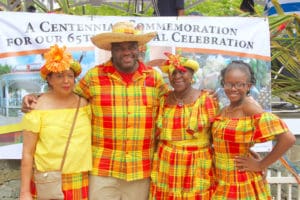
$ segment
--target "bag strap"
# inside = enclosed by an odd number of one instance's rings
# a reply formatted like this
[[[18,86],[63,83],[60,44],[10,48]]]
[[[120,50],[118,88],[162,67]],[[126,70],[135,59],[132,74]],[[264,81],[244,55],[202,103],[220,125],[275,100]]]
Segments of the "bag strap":
[[[68,138],[64,152],[61,165],[60,170],[61,171],[62,171],[64,163],[65,163],[65,161],[67,150],[69,146],[70,140],[73,133],[74,128],[76,120],[78,113],[78,109],[79,111],[81,97],[79,97],[78,103],[74,117],[73,121],[69,134]]]

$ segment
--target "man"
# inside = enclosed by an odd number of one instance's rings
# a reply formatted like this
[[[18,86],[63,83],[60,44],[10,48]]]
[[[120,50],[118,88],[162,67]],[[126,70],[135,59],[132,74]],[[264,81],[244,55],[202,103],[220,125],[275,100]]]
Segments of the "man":
[[[111,59],[105,63],[97,66],[89,70],[76,86],[75,92],[89,100],[92,108],[92,137],[93,159],[93,168],[90,174],[89,191],[89,200],[148,200],[151,165],[154,148],[155,123],[158,105],[158,100],[167,90],[167,86],[159,73],[150,67],[148,67],[138,60],[139,52],[138,47],[149,42],[157,33],[137,34],[141,31],[136,31],[132,22],[120,22],[113,25],[112,32],[99,34],[91,38],[94,45],[101,49],[107,50],[111,51]]]
[[[159,12],[159,16],[183,16],[184,14],[184,0],[158,0],[157,3],[157,7]]]
[[[92,120],[93,132],[92,140],[93,152],[93,168],[90,179],[90,199],[126,199],[130,200],[139,199],[148,199],[149,180],[154,143],[155,122],[158,105],[158,98],[168,90],[162,78],[157,72],[138,61],[139,53],[138,47],[146,43],[156,36],[156,33],[140,34],[135,34],[136,31],[133,24],[129,22],[121,22],[115,24],[112,28],[112,33],[102,33],[91,38],[92,41],[98,48],[111,51],[112,56],[111,60],[102,65],[97,66],[88,71],[84,78],[80,81],[75,90],[79,94],[89,99],[92,106],[93,116]]]

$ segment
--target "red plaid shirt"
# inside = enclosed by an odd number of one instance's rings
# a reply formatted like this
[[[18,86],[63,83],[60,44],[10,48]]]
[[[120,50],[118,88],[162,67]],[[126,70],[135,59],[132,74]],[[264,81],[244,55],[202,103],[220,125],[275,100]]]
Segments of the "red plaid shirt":
[[[97,66],[89,70],[77,85],[75,92],[90,100],[92,108],[92,137],[93,159],[93,167],[92,174],[100,176],[111,176],[129,181],[146,178],[150,176],[151,165],[153,153],[155,129],[155,123],[157,115],[159,98],[167,91],[167,87],[160,74],[150,67],[146,67],[143,63],[139,63],[139,69],[133,74],[131,82],[127,83],[123,80],[121,75],[109,61],[103,65]]]

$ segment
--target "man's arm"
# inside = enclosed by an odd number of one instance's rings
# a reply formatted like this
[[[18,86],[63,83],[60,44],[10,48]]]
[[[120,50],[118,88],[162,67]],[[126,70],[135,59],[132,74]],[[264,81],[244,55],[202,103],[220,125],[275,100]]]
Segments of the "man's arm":
[[[22,100],[22,105],[21,110],[22,112],[27,113],[34,109],[34,107],[37,102],[38,97],[42,95],[43,94],[27,94],[29,95],[25,95]]]
[[[176,0],[176,4],[177,14],[179,16],[184,16],[184,0]]]
[[[178,9],[177,12],[178,12],[178,16],[184,16],[184,9]]]

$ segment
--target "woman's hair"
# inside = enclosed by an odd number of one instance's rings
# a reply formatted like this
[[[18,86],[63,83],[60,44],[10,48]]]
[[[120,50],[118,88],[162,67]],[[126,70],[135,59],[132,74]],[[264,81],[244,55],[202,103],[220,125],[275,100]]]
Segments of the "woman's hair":
[[[249,64],[239,60],[235,60],[228,64],[227,67],[221,70],[221,85],[224,86],[224,78],[227,72],[228,72],[233,69],[238,69],[244,72],[248,77],[248,81],[253,85],[256,83],[256,79],[254,75],[254,73],[250,65]]]
[[[190,71],[191,74],[193,75],[195,72],[193,69],[186,67],[187,70]]]

